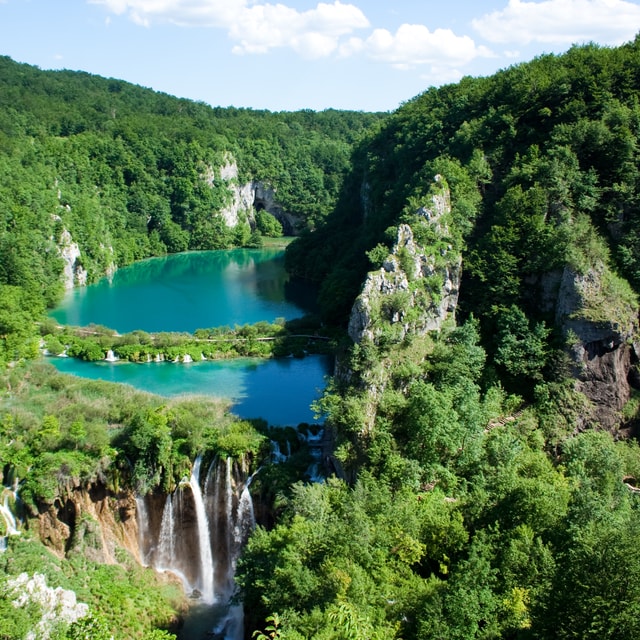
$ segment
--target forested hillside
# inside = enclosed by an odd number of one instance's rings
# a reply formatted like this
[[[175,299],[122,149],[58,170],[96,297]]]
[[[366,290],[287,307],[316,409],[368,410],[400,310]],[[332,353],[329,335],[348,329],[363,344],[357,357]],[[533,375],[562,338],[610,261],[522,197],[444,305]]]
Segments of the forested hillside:
[[[234,200],[234,191],[247,183],[259,184],[272,194],[280,210],[295,219],[300,228],[313,227],[331,211],[350,163],[351,146],[380,115],[338,111],[285,113],[217,108],[155,92],[117,80],[76,72],[46,72],[0,57],[0,271],[3,299],[0,358],[7,361],[30,350],[24,340],[29,322],[58,300],[63,290],[65,261],[68,284],[94,281],[116,268],[146,257],[194,249],[215,249],[259,243],[256,233],[278,233],[274,218]]]
[[[126,574],[134,584],[143,584],[125,552],[105,581],[101,562],[78,559],[101,548],[96,531],[126,529],[133,490],[155,492],[159,500],[187,476],[195,455],[217,453],[263,465],[251,488],[261,518],[238,563],[236,576],[246,613],[246,635],[262,628],[261,638],[305,639],[640,638],[640,558],[637,541],[640,501],[638,295],[640,291],[639,201],[640,43],[639,39],[615,50],[591,45],[422,93],[388,116],[337,112],[276,114],[208,107],[84,73],[46,73],[2,59],[0,227],[0,336],[5,367],[0,422],[5,484],[16,474],[23,478],[27,518],[60,557],[46,561],[47,580],[83,594],[94,616],[68,628],[68,639],[95,622],[97,638],[110,637],[119,605],[146,611],[144,616],[124,615],[132,637],[167,637],[177,603],[154,585],[140,601],[111,587]],[[260,224],[257,210],[230,227],[219,213],[233,201],[233,185],[256,180],[274,189],[282,209],[298,217],[304,230],[287,250],[288,270],[321,285],[320,304],[325,324],[343,329],[336,372],[316,410],[334,439],[324,458],[327,482],[301,483],[299,450],[285,463],[271,464],[263,426],[236,420],[219,407],[196,401],[168,403],[99,384],[81,383],[21,359],[37,354],[33,321],[61,294],[65,261],[61,247],[77,244],[88,281],[126,262],[165,252],[246,244]],[[85,536],[62,533],[78,494],[99,491],[115,522],[82,520]],[[37,567],[26,542],[15,542],[2,558],[3,620],[9,619],[14,575]],[[18,622],[27,630],[30,612],[23,609]],[[296,440],[285,430],[273,438]]]
[[[321,226],[288,247],[288,268],[320,282],[325,319],[345,325],[356,344],[346,345],[341,367],[320,405],[337,436],[333,468],[348,484],[333,480],[322,486],[297,486],[290,493],[279,524],[271,531],[259,530],[250,541],[238,574],[246,599],[257,618],[277,612],[284,638],[633,638],[639,635],[640,590],[635,577],[640,568],[633,532],[639,521],[637,480],[640,457],[635,438],[638,402],[638,281],[640,39],[621,48],[575,47],[563,56],[546,56],[486,78],[464,78],[460,83],[430,90],[409,101],[357,146],[352,171],[335,210]]]

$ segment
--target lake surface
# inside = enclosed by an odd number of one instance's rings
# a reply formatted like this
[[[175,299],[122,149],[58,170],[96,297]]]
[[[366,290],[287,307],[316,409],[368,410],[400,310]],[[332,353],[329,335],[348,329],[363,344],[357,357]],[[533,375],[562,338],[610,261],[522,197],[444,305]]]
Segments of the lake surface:
[[[234,402],[232,411],[242,418],[262,417],[273,425],[288,425],[295,426],[302,422],[314,423],[314,416],[309,404],[319,397],[326,384],[325,377],[332,373],[332,360],[329,356],[313,355],[302,358],[256,359],[240,359],[191,363],[149,363],[145,364],[110,362],[86,362],[73,358],[52,357],[48,359],[59,371],[87,378],[129,384],[139,389],[166,396],[198,394],[229,398]]]
[[[150,332],[173,331],[192,332],[199,328],[250,324],[260,321],[273,321],[277,318],[293,319],[314,310],[314,296],[309,293],[309,286],[289,278],[284,268],[284,252],[280,249],[235,249],[222,251],[190,252],[145,260],[118,270],[111,279],[105,278],[93,285],[74,289],[68,292],[60,305],[50,315],[63,325],[85,326],[92,323],[103,325],[124,334],[137,329]]]
[[[63,324],[83,326],[93,323],[109,327],[121,333],[137,330],[150,332],[184,331],[228,325],[232,326],[265,321],[272,322],[277,318],[294,319],[314,310],[314,295],[309,289],[290,279],[284,269],[284,252],[278,249],[234,250],[225,251],[193,252],[146,260],[118,270],[110,280],[105,278],[96,284],[70,291],[51,316]],[[325,356],[308,356],[304,358],[258,359],[242,359],[185,363],[89,363],[70,358],[49,358],[59,371],[79,376],[129,384],[139,389],[166,396],[201,394],[232,399],[234,413],[244,418],[264,417],[272,425],[291,425],[314,421],[310,405],[325,387],[325,376],[332,374],[332,359]]]

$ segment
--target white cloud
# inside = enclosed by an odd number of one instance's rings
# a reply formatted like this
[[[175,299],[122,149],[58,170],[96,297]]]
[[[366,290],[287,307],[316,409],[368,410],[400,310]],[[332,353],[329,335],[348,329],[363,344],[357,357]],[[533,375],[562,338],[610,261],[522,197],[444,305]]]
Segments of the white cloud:
[[[236,43],[233,48],[234,53],[265,53],[276,47],[290,47],[303,56],[313,58],[330,55],[339,48],[341,39],[355,31],[369,26],[368,20],[358,7],[335,0],[332,4],[320,2],[314,9],[299,11],[283,4],[255,3],[248,0],[88,0],[93,4],[100,4],[118,15],[126,14],[134,22],[147,26],[162,22],[185,26],[214,27],[226,29],[230,38]]]
[[[601,44],[618,45],[633,38],[640,29],[640,5],[623,0],[545,0],[541,2],[529,2],[518,0],[509,0],[507,7],[503,10],[494,12],[472,21],[473,27],[482,37],[491,42],[525,45],[534,42],[565,45],[590,41],[595,41]]]
[[[429,73],[423,74],[419,77],[431,86],[438,86],[444,84],[455,83],[459,81],[464,75],[459,69],[433,66],[429,69]]]
[[[315,9],[301,12],[283,5],[256,5],[244,8],[229,26],[229,36],[238,43],[234,48],[235,53],[263,53],[273,48],[289,46],[305,57],[315,58],[327,56],[337,50],[341,37],[348,35],[357,29],[369,26],[367,19],[361,11],[352,5],[343,4],[337,1],[333,4],[319,3]]]
[[[430,30],[427,26],[419,24],[403,24],[393,33],[383,28],[372,29],[368,19],[357,6],[338,0],[331,2],[318,2],[315,8],[302,11],[277,1],[253,0],[86,0],[91,3],[102,5],[114,14],[125,16],[139,24],[149,26],[160,23],[225,29],[232,43],[232,52],[238,54],[264,54],[275,49],[289,48],[302,57],[316,59],[335,55],[342,58],[360,56],[401,69],[422,68],[439,81],[453,81],[462,76],[461,69],[477,58],[494,56],[486,47],[478,46],[469,35],[457,35],[449,29]],[[358,30],[369,29],[368,35],[358,36]]]
[[[440,76],[445,69],[452,70],[457,67],[465,65],[479,57],[490,57],[494,55],[485,47],[478,47],[469,36],[457,36],[449,29],[437,29],[432,32],[424,25],[402,24],[394,35],[385,29],[376,29],[363,43],[363,48],[370,57],[376,60],[386,62],[401,68],[408,68],[423,65],[430,65]]]

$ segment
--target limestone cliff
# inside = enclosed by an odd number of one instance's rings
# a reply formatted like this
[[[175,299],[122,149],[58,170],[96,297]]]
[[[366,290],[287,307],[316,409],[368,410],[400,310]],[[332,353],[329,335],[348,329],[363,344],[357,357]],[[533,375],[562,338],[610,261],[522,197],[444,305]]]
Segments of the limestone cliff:
[[[631,385],[638,387],[636,366],[640,352],[638,340],[638,303],[626,282],[617,277],[601,262],[582,274],[567,266],[560,277],[558,291],[555,318],[565,337],[573,364],[577,390],[581,392],[590,400],[592,407],[591,414],[584,417],[582,426],[594,426],[614,431],[621,423],[621,411],[630,398]]]
[[[454,315],[458,298],[462,259],[460,252],[454,249],[448,238],[447,218],[451,211],[449,191],[440,176],[436,176],[429,203],[415,211],[414,231],[409,224],[400,224],[397,229],[396,241],[390,253],[384,261],[381,268],[368,274],[361,293],[355,301],[349,320],[348,333],[352,340],[357,343],[368,340],[376,343],[391,336],[394,341],[401,341],[409,332],[420,335],[430,331],[439,330],[443,322]],[[428,245],[417,241],[416,235],[430,239]]]
[[[454,319],[458,298],[462,259],[460,251],[453,245],[448,226],[451,209],[449,189],[442,178],[437,175],[429,193],[427,204],[416,208],[411,216],[411,223],[402,223],[397,227],[395,243],[379,269],[368,274],[360,294],[354,302],[347,331],[355,344],[378,346],[383,352],[389,347],[403,342],[408,335],[423,335],[428,332],[440,330],[445,322]],[[359,371],[357,383],[365,392],[363,431],[373,428],[379,400],[388,382],[389,368],[384,356],[376,365]],[[352,371],[342,369],[338,362],[336,376],[346,380],[354,380]]]
[[[228,155],[224,164],[218,171],[219,178],[225,182],[231,195],[231,202],[219,212],[228,227],[234,227],[245,220],[253,227],[255,227],[255,211],[263,210],[272,215],[281,223],[285,235],[295,235],[299,229],[301,221],[297,216],[284,210],[277,200],[274,188],[260,181],[254,180],[241,184],[239,180],[239,173],[237,164],[233,157]],[[208,173],[207,182],[212,183],[216,178],[216,172],[211,170]]]
[[[60,556],[76,553],[81,553],[91,560],[100,563],[118,563],[117,548],[126,549],[139,563],[140,559],[136,515],[136,503],[134,495],[129,491],[122,491],[115,493],[99,483],[86,487],[77,486],[67,489],[66,495],[58,497],[53,504],[39,504],[37,511],[31,514],[30,527],[36,527],[39,539]]]
[[[70,289],[77,285],[82,286],[86,285],[87,281],[87,272],[82,265],[81,260],[81,252],[78,244],[74,242],[71,235],[67,229],[63,229],[58,244],[58,249],[64,264],[63,271],[63,282],[66,289]]]

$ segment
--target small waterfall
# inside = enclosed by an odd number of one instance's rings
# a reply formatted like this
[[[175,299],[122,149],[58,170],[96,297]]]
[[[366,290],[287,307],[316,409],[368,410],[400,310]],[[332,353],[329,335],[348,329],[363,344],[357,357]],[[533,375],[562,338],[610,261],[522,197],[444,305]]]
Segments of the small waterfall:
[[[17,500],[17,479],[13,487],[15,488],[4,487],[2,491],[2,501],[0,504],[0,515],[1,515],[5,525],[5,535],[0,537],[0,552],[4,552],[7,547],[8,536],[19,535],[18,525],[17,520],[10,506],[10,498],[15,503]]]
[[[154,565],[158,570],[175,570],[175,537],[174,524],[173,503],[172,494],[168,494],[163,511],[157,547],[157,557],[155,558]]]
[[[280,443],[275,440],[271,440],[271,459],[273,463],[278,464],[284,462],[288,459],[288,455],[282,452],[280,447]],[[290,444],[287,440],[287,444],[290,451]]]
[[[324,474],[322,471],[322,457],[323,447],[324,429],[319,429],[317,433],[308,432],[303,437],[306,442],[313,461],[306,471],[305,475],[308,476],[310,481],[316,483],[322,482],[326,479]]]
[[[234,540],[236,547],[240,550],[255,527],[255,518],[253,502],[249,490],[250,478],[243,490],[240,497],[237,517],[234,529]]]
[[[108,349],[105,359],[108,362],[114,362],[118,360],[118,359],[115,355],[112,349]]]
[[[20,535],[17,526],[17,522],[15,517],[9,506],[9,491],[5,492],[3,503],[0,506],[0,513],[3,517],[5,521],[6,530],[8,535]]]
[[[149,566],[149,557],[153,550],[149,550],[146,545],[150,539],[149,530],[149,514],[144,496],[136,495],[136,516],[138,531],[138,544],[142,565],[146,567]]]

